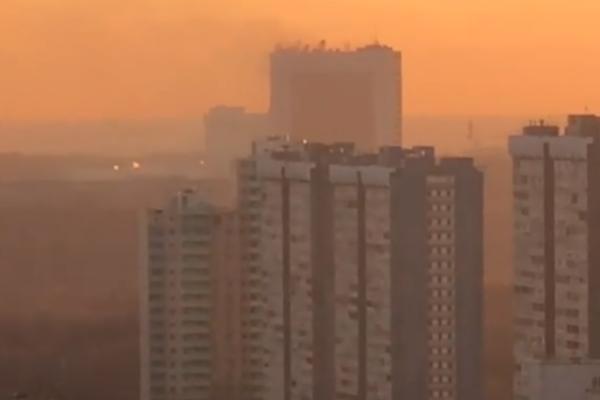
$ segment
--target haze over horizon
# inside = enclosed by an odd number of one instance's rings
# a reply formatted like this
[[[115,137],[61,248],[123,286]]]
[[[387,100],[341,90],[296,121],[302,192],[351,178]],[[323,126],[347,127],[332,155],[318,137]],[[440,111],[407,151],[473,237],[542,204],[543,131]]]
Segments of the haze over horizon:
[[[0,121],[55,121],[118,120],[199,117],[214,104],[242,104],[253,110],[266,110],[268,101],[268,54],[276,43],[314,43],[326,39],[332,46],[363,45],[377,40],[403,52],[405,115],[524,115],[541,116],[600,110],[600,93],[592,89],[599,84],[600,51],[595,44],[594,29],[600,3],[590,0],[574,2],[529,0],[525,3],[515,0],[492,3],[471,0],[445,1],[434,3],[412,0],[399,3],[390,0],[321,2],[314,0],[278,2],[271,0],[240,1],[136,0],[4,0],[0,15],[0,59],[4,60],[0,82]]]
[[[0,285],[5,301],[0,304],[0,342],[6,350],[0,360],[0,398],[150,400],[179,396],[223,400],[317,400],[341,398],[501,400],[538,397],[518,394],[523,383],[536,388],[580,385],[582,390],[600,389],[600,304],[593,294],[600,291],[600,213],[600,91],[599,0],[0,0]],[[389,46],[350,54],[297,54],[282,48],[351,50],[375,44]]]

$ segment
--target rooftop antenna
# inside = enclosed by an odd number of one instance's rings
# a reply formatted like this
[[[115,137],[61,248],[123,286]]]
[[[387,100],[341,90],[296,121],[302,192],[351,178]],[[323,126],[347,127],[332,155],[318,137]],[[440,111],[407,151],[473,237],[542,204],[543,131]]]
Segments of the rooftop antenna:
[[[469,140],[473,140],[474,136],[473,128],[473,122],[474,121],[470,120],[468,122],[468,136],[467,136]]]
[[[374,15],[370,15],[370,20],[369,22],[371,26],[370,25],[371,35],[370,42],[366,43],[367,47],[369,46],[373,46],[379,44],[379,31],[378,18]]]
[[[467,138],[468,140],[471,144],[474,150],[480,149],[479,148],[479,144],[477,139],[475,135],[475,130],[473,120],[469,120],[468,123],[468,129]]]

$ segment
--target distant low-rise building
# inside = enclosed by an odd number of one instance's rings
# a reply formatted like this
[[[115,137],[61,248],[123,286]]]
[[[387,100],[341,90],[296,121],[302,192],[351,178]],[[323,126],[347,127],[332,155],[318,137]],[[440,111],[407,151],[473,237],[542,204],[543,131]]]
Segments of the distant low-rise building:
[[[211,109],[206,115],[204,120],[205,126],[205,154],[204,167],[208,176],[215,178],[230,178],[234,176],[235,170],[235,161],[240,158],[247,157],[254,141],[267,137],[273,132],[268,115],[257,113],[249,113],[242,107],[235,107],[219,106]]]

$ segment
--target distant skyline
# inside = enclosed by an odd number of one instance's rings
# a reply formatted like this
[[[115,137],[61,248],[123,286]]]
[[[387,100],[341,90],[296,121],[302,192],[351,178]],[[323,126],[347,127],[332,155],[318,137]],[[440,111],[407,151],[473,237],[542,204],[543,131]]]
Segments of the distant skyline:
[[[596,0],[565,1],[561,0],[508,0],[493,3],[470,0],[427,2],[420,0],[323,1],[225,0],[88,0],[4,0],[0,17],[0,88],[0,120],[59,120],[134,119],[199,116],[214,104],[240,104],[257,111],[266,110],[268,99],[268,54],[276,43],[316,43],[323,38],[333,45],[360,45],[378,40],[404,52],[405,114],[452,115],[510,114],[543,115],[600,110],[600,92],[594,89],[600,84],[600,52],[595,42],[598,32],[596,21],[600,6]]]
[[[159,153],[186,153],[203,150],[204,141],[203,117],[153,118],[129,120],[123,119],[88,120],[72,122],[48,121],[0,121],[0,153],[11,152],[54,154],[141,155]],[[405,116],[403,126],[405,140],[404,145],[409,146],[433,144],[444,154],[468,151],[491,147],[505,151],[507,136],[518,133],[523,125],[534,119],[544,118],[546,122],[561,125],[565,118],[564,115],[528,114],[510,116],[479,116],[467,115],[445,116]],[[473,135],[469,138],[469,121],[471,121]]]

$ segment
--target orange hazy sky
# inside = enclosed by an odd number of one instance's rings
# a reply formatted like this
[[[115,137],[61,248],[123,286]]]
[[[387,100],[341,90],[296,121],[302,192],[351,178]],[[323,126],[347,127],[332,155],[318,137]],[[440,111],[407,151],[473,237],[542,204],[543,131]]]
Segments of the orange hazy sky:
[[[39,119],[64,120],[198,116],[214,103],[243,104],[254,110],[267,109],[268,51],[278,42],[316,42],[323,38],[336,45],[365,44],[376,39],[404,51],[405,111],[410,114],[478,115],[497,114],[543,115],[588,110],[600,112],[600,23],[600,0],[588,0],[289,0],[0,0],[0,120]]]

